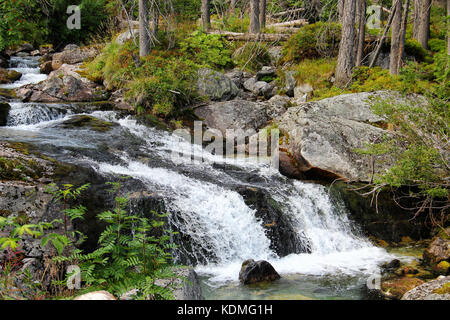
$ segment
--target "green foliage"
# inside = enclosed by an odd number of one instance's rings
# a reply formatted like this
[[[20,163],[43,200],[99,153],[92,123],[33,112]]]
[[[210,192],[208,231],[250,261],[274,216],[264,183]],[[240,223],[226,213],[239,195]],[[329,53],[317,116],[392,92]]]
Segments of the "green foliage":
[[[9,46],[13,46],[25,42],[29,42],[36,46],[49,42],[58,45],[66,43],[83,43],[89,40],[93,34],[105,29],[105,23],[113,13],[110,4],[116,1],[111,0],[79,0],[75,1],[65,0],[50,0],[46,1],[24,0],[5,0],[0,2],[0,14],[2,18],[0,21],[0,51]],[[69,30],[65,24],[69,16],[66,12],[69,5],[80,5],[82,21],[80,30]]]
[[[120,196],[120,183],[112,183],[112,191],[116,193],[116,204],[113,211],[106,211],[99,214],[98,219],[108,225],[100,236],[98,242],[98,248],[90,253],[85,254],[77,248],[70,256],[55,258],[59,262],[77,262],[81,269],[82,280],[89,287],[102,288],[118,296],[123,294],[133,289],[137,289],[137,298],[165,299],[172,298],[170,288],[164,288],[156,286],[154,280],[173,276],[169,269],[169,262],[171,258],[170,250],[174,248],[170,243],[170,232],[162,229],[164,223],[162,219],[167,215],[161,215],[153,211],[152,213],[157,219],[150,221],[146,218],[128,214],[128,198]],[[159,230],[162,235],[158,236],[151,235],[150,231],[154,231]]]
[[[108,89],[122,88],[126,90],[125,96],[141,113],[148,112],[164,117],[172,117],[180,113],[182,109],[196,100],[197,96],[195,86],[197,75],[197,70],[202,66],[195,62],[200,60],[194,56],[206,56],[201,50],[196,53],[191,42],[187,41],[183,51],[177,48],[171,50],[155,48],[148,57],[138,60],[138,49],[131,41],[122,46],[112,43],[107,45],[99,56],[91,62],[86,64],[85,72],[90,79],[99,82],[105,80],[108,84]],[[217,50],[221,51],[216,47],[208,53],[216,52],[214,56],[209,55],[210,63],[220,63]],[[204,38],[199,35],[196,40],[200,38],[212,41],[210,37]],[[214,38],[214,42],[217,46],[221,42]],[[226,49],[222,48],[221,52],[226,54]],[[203,49],[207,50],[207,46],[203,44]]]
[[[203,64],[214,69],[223,69],[232,66],[231,56],[231,52],[227,45],[228,45],[223,36],[215,34],[206,34],[200,31],[196,31],[180,43],[181,52],[191,56],[194,61],[199,64]]]
[[[394,160],[393,165],[385,172],[376,176],[374,182],[377,188],[387,186],[394,189],[409,187],[409,197],[419,199],[423,201],[418,207],[418,214],[426,208],[430,209],[429,214],[433,214],[434,210],[441,210],[445,223],[445,209],[450,201],[450,196],[448,180],[450,175],[448,159],[448,126],[449,120],[448,103],[435,100],[423,101],[406,105],[392,103],[392,101],[380,100],[374,102],[373,109],[374,113],[385,118],[387,122],[392,124],[398,133],[397,138],[388,139],[379,144],[372,145],[363,152],[372,155],[389,154]],[[398,140],[398,135],[402,136],[402,144]],[[438,219],[431,217],[431,221],[435,223]]]
[[[304,59],[313,58],[320,58],[333,57],[337,55],[339,47],[339,43],[341,35],[341,28],[339,24],[331,23],[318,22],[303,27],[287,41],[283,48],[283,61],[287,62],[291,61],[298,62]]]

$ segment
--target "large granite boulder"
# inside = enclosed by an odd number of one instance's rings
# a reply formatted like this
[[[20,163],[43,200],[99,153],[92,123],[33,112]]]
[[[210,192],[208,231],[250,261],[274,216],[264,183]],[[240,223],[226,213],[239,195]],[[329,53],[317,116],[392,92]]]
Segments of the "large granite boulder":
[[[205,96],[214,101],[226,101],[232,99],[238,95],[239,90],[235,83],[228,77],[221,73],[207,68],[203,68],[198,71],[197,87],[197,91],[201,96]]]
[[[31,84],[20,88],[16,90],[16,95],[24,101],[31,102],[88,102],[106,100],[108,98],[103,90],[94,83],[83,77],[78,73],[80,65],[69,65],[65,64],[56,71],[51,72],[47,79],[37,84]]]
[[[282,116],[276,119],[281,133],[285,138],[286,143],[282,146],[292,159],[298,169],[312,179],[319,178],[333,179],[338,178],[353,181],[370,181],[373,174],[383,171],[393,163],[388,154],[381,161],[377,161],[373,169],[370,157],[356,152],[357,148],[364,148],[369,143],[381,142],[384,136],[393,136],[393,132],[382,128],[385,124],[383,118],[374,114],[371,109],[371,101],[376,98],[389,99],[395,103],[408,103],[412,101],[425,102],[420,96],[414,95],[403,97],[397,93],[385,91],[380,91],[372,93],[366,93],[346,94],[313,102],[303,103],[296,107],[289,108]]]

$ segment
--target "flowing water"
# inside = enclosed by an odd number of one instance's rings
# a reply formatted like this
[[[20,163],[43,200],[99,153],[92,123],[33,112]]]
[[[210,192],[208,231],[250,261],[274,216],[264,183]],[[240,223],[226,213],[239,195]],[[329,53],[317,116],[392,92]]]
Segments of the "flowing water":
[[[170,216],[170,224],[189,239],[189,243],[179,242],[179,253],[195,266],[201,278],[205,297],[211,299],[363,299],[366,278],[378,271],[379,265],[393,257],[384,250],[373,246],[348,219],[347,211],[339,200],[330,198],[327,188],[321,185],[288,179],[271,170],[267,162],[249,158],[224,158],[204,152],[201,147],[167,132],[141,125],[131,117],[124,118],[112,111],[94,111],[90,115],[116,124],[110,131],[100,133],[86,128],[68,129],[60,124],[81,112],[75,105],[45,104],[35,104],[16,102],[12,105],[7,127],[0,128],[0,139],[32,143],[45,153],[60,160],[92,167],[99,172],[106,175],[114,174],[127,175],[143,182],[149,191],[162,196]],[[263,225],[255,216],[255,209],[248,206],[237,190],[240,186],[261,189],[272,198],[287,216],[299,239],[308,239],[307,245],[311,253],[291,254],[281,258],[273,251]],[[274,283],[249,286],[240,286],[237,280],[242,261],[250,258],[268,260],[283,277]],[[174,157],[179,151],[193,156]]]

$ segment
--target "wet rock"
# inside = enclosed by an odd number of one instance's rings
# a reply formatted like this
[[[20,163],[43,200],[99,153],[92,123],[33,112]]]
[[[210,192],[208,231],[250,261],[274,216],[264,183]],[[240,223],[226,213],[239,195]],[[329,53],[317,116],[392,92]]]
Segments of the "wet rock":
[[[269,262],[262,260],[256,262],[252,259],[243,262],[239,275],[239,281],[243,284],[251,284],[266,281],[274,281],[280,279],[281,277]]]
[[[52,62],[53,61],[49,61],[42,63],[40,66],[40,72],[43,74],[49,74],[53,71]]]
[[[238,95],[239,89],[231,79],[223,74],[207,68],[203,68],[198,71],[197,91],[200,95],[205,96],[214,101],[226,101],[232,99]]]
[[[19,72],[12,70],[11,70],[0,68],[0,84],[7,84],[12,83],[18,80],[22,77],[22,74]]]
[[[0,126],[6,126],[9,112],[11,108],[11,107],[8,103],[0,101]]]
[[[83,77],[78,73],[80,65],[69,65],[65,64],[56,71],[51,72],[47,79],[37,84],[32,84],[16,89],[16,93],[23,101],[32,102],[88,102],[104,100],[108,100],[108,95],[102,90],[98,90],[98,86],[94,83]]]
[[[450,276],[446,277],[442,276],[434,280],[429,281],[414,288],[408,291],[402,296],[401,300],[450,300]]]
[[[449,260],[450,262],[450,240],[439,238],[441,237],[435,237],[423,254],[423,259],[426,264],[433,265],[437,264],[442,261]]]
[[[398,268],[400,267],[400,260],[396,259],[393,259],[392,261],[384,263],[381,267],[382,270],[390,272],[394,271]]]
[[[97,118],[87,115],[76,115],[58,125],[57,126],[69,129],[88,128],[95,131],[101,132],[105,132],[110,130],[114,127],[118,126],[118,124],[101,120]]]
[[[74,298],[74,300],[117,300],[113,295],[106,291],[94,291],[96,292],[91,292]]]
[[[311,253],[310,243],[306,236],[300,237],[292,226],[294,225],[289,216],[284,213],[281,207],[281,204],[277,203],[268,193],[261,189],[250,187],[241,187],[236,190],[237,192],[242,195],[246,204],[251,208],[256,210],[255,215],[262,225],[266,235],[270,242],[270,247],[278,256],[283,257],[293,253]]]

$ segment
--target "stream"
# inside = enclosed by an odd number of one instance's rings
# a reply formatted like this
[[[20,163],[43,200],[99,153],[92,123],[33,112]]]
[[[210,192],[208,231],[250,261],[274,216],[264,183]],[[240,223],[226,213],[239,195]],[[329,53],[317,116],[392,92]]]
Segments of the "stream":
[[[225,158],[207,153],[200,147],[168,132],[142,125],[130,115],[125,117],[114,111],[86,111],[75,104],[51,104],[12,102],[6,127],[0,127],[0,140],[27,142],[37,147],[40,152],[62,161],[93,168],[103,175],[117,174],[130,176],[141,181],[150,193],[155,193],[161,196],[169,213],[169,223],[189,239],[189,244],[177,243],[180,256],[194,266],[200,277],[205,299],[366,299],[365,287],[368,277],[378,272],[381,264],[396,257],[383,249],[372,245],[348,218],[348,212],[340,200],[330,197],[326,186],[289,179],[270,169],[268,164],[252,158]],[[295,232],[299,247],[307,249],[312,253],[293,253],[280,258],[274,250],[263,225],[255,216],[255,209],[247,205],[238,188],[255,188],[268,194],[288,218],[291,227]],[[243,286],[237,281],[242,260],[251,259],[269,261],[283,278],[273,283]],[[1,86],[5,88],[15,88],[28,83],[34,83],[44,80],[46,76],[39,74],[39,65],[36,58],[25,58],[12,57],[10,67],[24,74],[17,83]],[[85,128],[68,128],[63,125],[65,121],[81,114],[88,114],[101,120],[115,123],[108,132],[101,132]],[[173,154],[180,151],[195,156],[194,160],[188,157],[174,159]]]

